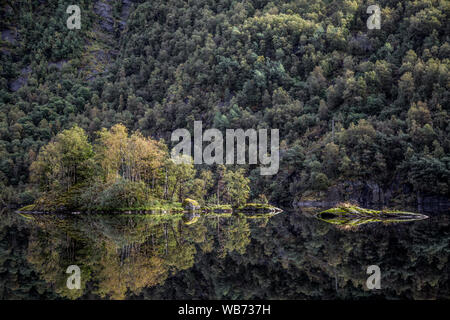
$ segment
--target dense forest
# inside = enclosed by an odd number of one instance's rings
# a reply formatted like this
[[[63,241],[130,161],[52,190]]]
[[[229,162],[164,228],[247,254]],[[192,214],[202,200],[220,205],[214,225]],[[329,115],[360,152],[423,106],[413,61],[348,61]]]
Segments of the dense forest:
[[[367,8],[373,2],[360,0],[227,0],[77,1],[81,9],[81,30],[70,30],[66,27],[68,0],[49,1],[22,0],[1,2],[0,87],[0,200],[2,205],[29,204],[39,198],[41,190],[54,191],[71,187],[98,172],[97,181],[108,181],[109,168],[146,193],[147,187],[164,198],[170,192],[173,199],[197,192],[204,202],[226,191],[226,172],[230,181],[237,181],[235,175],[249,180],[249,199],[267,198],[271,202],[289,206],[296,199],[320,199],[332,188],[341,188],[352,181],[375,186],[395,201],[415,202],[427,196],[448,199],[450,178],[449,73],[450,62],[449,25],[450,2],[443,0],[376,1],[381,9],[381,29],[367,29]],[[258,166],[190,166],[189,187],[173,174],[171,183],[166,183],[167,153],[171,148],[170,135],[177,128],[193,128],[194,120],[202,120],[205,128],[231,129],[236,128],[276,128],[280,130],[280,170],[275,176],[260,176]],[[141,168],[120,168],[109,158],[98,159],[101,149],[119,128],[130,148],[138,145],[152,154],[152,159]],[[70,168],[54,178],[45,174],[46,160],[64,161],[58,153],[77,141],[82,145],[78,155],[93,166]],[[114,199],[114,191],[123,187],[112,183],[102,191],[105,198]],[[227,195],[234,200],[240,192]]]

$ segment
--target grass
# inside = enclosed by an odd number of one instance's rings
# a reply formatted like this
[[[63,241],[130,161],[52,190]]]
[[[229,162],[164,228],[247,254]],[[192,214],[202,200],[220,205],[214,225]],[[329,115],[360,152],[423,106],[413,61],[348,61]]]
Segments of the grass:
[[[35,204],[32,204],[25,206],[19,209],[18,210],[18,211],[23,212],[29,211],[33,211],[36,205]]]
[[[273,207],[268,204],[256,203],[248,203],[244,205],[239,207],[238,209],[241,210],[245,210],[262,209],[269,209]]]

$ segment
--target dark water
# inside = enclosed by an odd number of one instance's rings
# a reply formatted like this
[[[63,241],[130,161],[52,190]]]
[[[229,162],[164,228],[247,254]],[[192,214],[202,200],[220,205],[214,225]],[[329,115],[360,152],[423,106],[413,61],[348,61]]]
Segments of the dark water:
[[[429,212],[430,219],[418,221],[385,225],[381,224],[369,224],[354,228],[341,228],[316,219],[311,215],[321,209],[303,209],[299,211],[286,212],[270,217],[204,216],[199,217],[89,216],[42,215],[25,217],[11,212],[2,212],[0,226],[0,298],[5,299],[222,299],[450,299],[449,261],[450,219],[448,213]],[[371,265],[379,265],[381,273],[381,290],[370,290],[366,287],[367,269]],[[71,264],[81,268],[81,289],[68,290],[66,269]]]

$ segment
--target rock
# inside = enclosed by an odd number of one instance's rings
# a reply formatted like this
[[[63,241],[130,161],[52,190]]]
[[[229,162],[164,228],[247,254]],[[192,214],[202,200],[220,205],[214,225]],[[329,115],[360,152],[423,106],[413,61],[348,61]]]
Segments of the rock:
[[[182,207],[186,210],[196,210],[200,209],[200,207],[199,203],[195,200],[187,198],[183,200]]]
[[[122,3],[122,7],[120,19],[119,23],[119,27],[121,31],[125,28],[128,17],[131,11],[132,1],[130,0],[123,0]]]
[[[7,42],[11,44],[15,44],[17,41],[17,35],[16,31],[7,29],[8,30],[2,30],[1,33],[1,40]]]
[[[347,201],[351,202],[355,202],[363,206],[382,205],[389,205],[395,202],[399,202],[420,205],[426,207],[450,208],[450,203],[449,199],[442,196],[429,196],[421,194],[414,194],[411,186],[401,182],[397,179],[393,179],[393,182],[389,185],[384,187],[373,181],[345,181],[330,187],[322,195],[306,199],[295,199],[292,203],[293,207],[322,206],[332,206],[338,203]]]
[[[65,63],[66,65],[67,61],[68,60],[59,60],[61,61],[54,62],[50,62],[48,65],[49,68],[54,67],[59,70],[61,70],[63,67]]]
[[[28,83],[28,77],[32,70],[31,67],[31,65],[30,65],[25,68],[21,69],[21,74],[16,80],[12,81],[9,85],[10,90],[14,92],[18,90]]]
[[[110,4],[103,1],[97,1],[94,6],[94,12],[101,17],[100,25],[105,31],[109,32],[113,32],[114,30],[114,23],[112,13],[112,8]]]

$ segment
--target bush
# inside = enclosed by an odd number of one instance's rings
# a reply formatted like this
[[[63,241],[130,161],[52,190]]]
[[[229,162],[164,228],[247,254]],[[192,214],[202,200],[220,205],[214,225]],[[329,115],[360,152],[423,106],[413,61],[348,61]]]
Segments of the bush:
[[[111,185],[101,192],[98,198],[98,204],[101,208],[108,209],[112,209],[124,207],[136,207],[143,206],[148,203],[151,199],[149,187],[148,189],[143,182],[134,182],[120,178]]]

